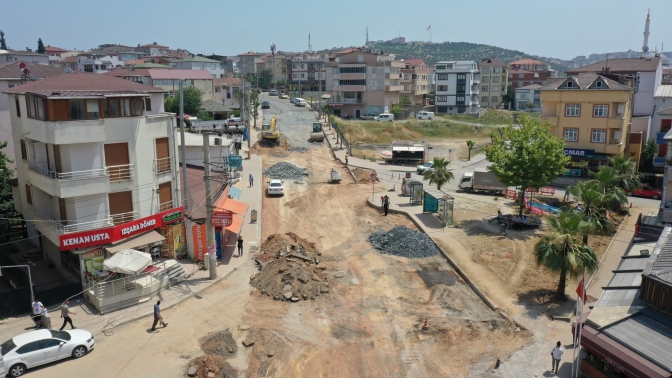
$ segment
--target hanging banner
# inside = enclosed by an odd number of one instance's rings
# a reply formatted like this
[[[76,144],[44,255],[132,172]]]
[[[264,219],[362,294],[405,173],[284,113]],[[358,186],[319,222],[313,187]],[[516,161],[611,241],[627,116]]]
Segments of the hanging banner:
[[[172,259],[179,255],[186,254],[186,231],[184,223],[179,223],[181,224],[171,226],[171,225],[160,227],[158,232],[166,238],[163,245],[162,243],[160,253],[162,257]]]
[[[192,235],[193,244],[194,260],[199,261],[204,260],[204,256],[207,251],[206,224],[194,224],[191,231]]]

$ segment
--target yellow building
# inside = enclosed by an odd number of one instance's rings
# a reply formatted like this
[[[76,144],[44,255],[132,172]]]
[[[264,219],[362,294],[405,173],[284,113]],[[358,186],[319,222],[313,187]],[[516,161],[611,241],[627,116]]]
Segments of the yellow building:
[[[550,131],[558,138],[564,139],[566,143],[565,154],[572,157],[570,173],[577,176],[586,175],[588,169],[595,170],[610,157],[624,155],[627,148],[631,115],[633,89],[608,78],[594,73],[585,73],[575,77],[570,77],[540,88],[541,98],[541,120],[549,123],[551,127]]]

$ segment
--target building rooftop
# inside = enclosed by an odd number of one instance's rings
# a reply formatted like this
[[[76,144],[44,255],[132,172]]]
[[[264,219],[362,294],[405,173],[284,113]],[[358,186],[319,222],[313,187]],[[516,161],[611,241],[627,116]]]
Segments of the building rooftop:
[[[187,70],[173,69],[169,70],[165,69],[149,69],[148,72],[149,76],[153,79],[181,79],[181,78],[189,80],[213,80],[213,78],[209,71],[205,70]]]
[[[478,63],[479,67],[481,66],[485,67],[492,66],[507,66],[507,64],[501,60],[488,58],[487,59],[483,59]]]
[[[220,63],[220,61],[215,60],[195,55],[191,56],[180,59],[174,61],[174,63],[187,62],[193,62],[214,63]]]
[[[135,94],[164,93],[163,89],[103,74],[92,74],[88,75],[68,74],[63,74],[32,82],[5,90],[4,93],[11,94],[24,94],[29,93],[53,97],[69,97],[102,96],[114,94]]]
[[[530,90],[539,89],[543,87],[542,85],[536,84],[533,84],[522,87],[516,88],[516,90],[521,89],[526,89]]]
[[[14,61],[0,64],[0,79],[21,79],[22,74],[19,69],[19,63],[25,63],[30,72],[29,74],[41,79],[58,75],[64,72],[62,68],[57,68],[33,62],[21,61]]]
[[[241,79],[239,78],[217,78],[213,79],[213,85],[216,86],[230,86],[241,85]]]
[[[69,50],[54,46],[48,45],[44,47],[46,48],[45,49],[49,51],[56,52],[65,52],[69,51]]]
[[[660,64],[662,58],[658,57],[652,58],[619,58],[611,59],[566,71],[566,75],[573,75],[586,72],[601,72],[608,67],[610,72],[630,72],[634,73],[639,72],[655,72]]]
[[[672,85],[660,85],[657,89],[655,94],[654,97],[672,97]]]
[[[246,52],[248,53],[238,54],[238,56],[258,56],[262,55],[260,53],[252,52]]]
[[[149,69],[130,69],[130,67],[125,67],[121,68],[118,68],[107,72],[104,74],[116,77],[125,77],[129,76],[148,77],[149,75]]]
[[[594,73],[582,73],[577,76],[565,78],[561,80],[551,83],[539,89],[542,90],[632,90],[633,88],[619,83],[615,81]],[[564,84],[570,81],[573,83],[573,87],[563,87]],[[598,82],[602,82],[598,88]]]
[[[11,49],[7,50],[0,50],[1,51],[8,51],[5,53],[10,54],[22,55],[37,56],[46,56],[46,54],[43,54],[31,51],[26,51],[14,50]]]
[[[143,61],[142,63],[135,64],[134,68],[139,69],[173,69],[173,67],[156,63],[146,62]],[[128,63],[129,62],[125,63],[128,64]]]
[[[509,63],[509,65],[549,65],[546,63],[538,60],[532,59],[521,59],[516,61]]]
[[[169,48],[166,46],[160,45],[155,42],[151,44],[145,44],[138,47],[148,47],[165,48]]]

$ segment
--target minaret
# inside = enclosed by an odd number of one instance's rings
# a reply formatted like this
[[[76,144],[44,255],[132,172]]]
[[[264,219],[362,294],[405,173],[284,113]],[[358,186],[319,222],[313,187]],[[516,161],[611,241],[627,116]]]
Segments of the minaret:
[[[312,49],[311,40],[310,32],[309,31],[308,46],[308,52],[311,53],[312,53]]]
[[[368,47],[369,42],[368,27],[367,25],[366,30],[366,40],[365,45],[367,45]]]
[[[648,42],[648,38],[650,34],[649,30],[650,18],[650,8],[647,12],[647,16],[645,24],[645,30],[643,34],[644,36],[644,42],[642,48],[643,53],[647,53],[649,51]]]

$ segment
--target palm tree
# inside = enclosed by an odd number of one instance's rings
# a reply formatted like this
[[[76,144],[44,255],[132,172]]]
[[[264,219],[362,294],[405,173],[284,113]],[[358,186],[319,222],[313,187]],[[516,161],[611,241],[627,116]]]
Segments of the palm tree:
[[[609,159],[609,163],[614,170],[618,178],[617,186],[631,194],[634,189],[641,188],[640,174],[636,172],[636,162],[630,158],[623,156],[617,156]]]
[[[581,206],[580,211],[587,226],[583,228],[583,243],[587,246],[589,234],[603,234],[612,232],[614,227],[610,220],[606,218],[606,209],[605,204],[611,197],[601,193],[597,179],[589,182],[580,183],[570,188],[570,193],[579,199]]]
[[[542,265],[553,272],[560,272],[560,279],[556,293],[556,297],[562,300],[566,299],[565,294],[566,279],[568,274],[572,278],[576,278],[584,273],[584,267],[590,273],[596,270],[598,265],[598,260],[594,251],[581,241],[580,235],[586,233],[586,228],[591,228],[580,214],[570,210],[564,210],[554,217],[545,217],[551,229],[550,233],[544,236],[535,244],[534,251],[538,265]]]
[[[468,160],[470,161],[471,152],[475,144],[475,142],[471,140],[467,140],[466,143],[468,147]]]
[[[432,184],[436,184],[439,191],[442,185],[451,181],[454,179],[453,173],[447,169],[447,168],[450,163],[451,162],[441,157],[433,157],[433,165],[431,169],[426,170],[423,174],[423,179],[428,180],[430,185]]]
[[[597,173],[590,173],[596,178],[590,182],[594,187],[594,188],[603,194],[602,203],[602,207],[613,211],[618,210],[625,204],[627,204],[628,201],[625,190],[619,186],[622,184],[622,178],[613,167],[605,166],[601,166]]]

